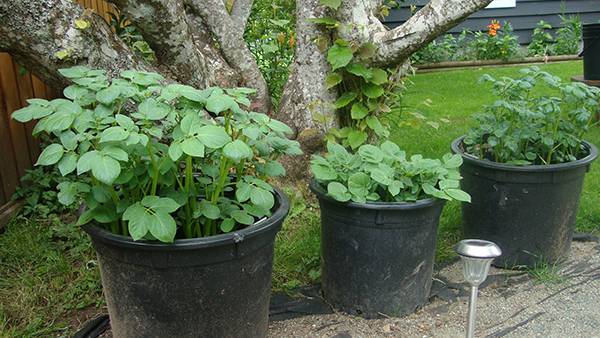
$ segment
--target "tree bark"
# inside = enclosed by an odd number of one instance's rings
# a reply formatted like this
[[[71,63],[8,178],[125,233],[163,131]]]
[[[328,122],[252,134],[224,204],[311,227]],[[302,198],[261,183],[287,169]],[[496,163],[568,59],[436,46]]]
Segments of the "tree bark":
[[[324,7],[319,5],[319,0],[296,1],[296,36],[295,57],[289,78],[283,91],[278,112],[275,117],[289,125],[294,131],[297,138],[307,137],[311,138],[321,137],[327,129],[337,124],[333,103],[337,96],[337,91],[327,89],[324,81],[326,74],[331,70],[326,58],[326,51],[319,48],[319,45],[327,46],[331,39],[331,32],[309,21],[310,18],[324,17],[331,14]],[[317,113],[331,118],[325,123],[317,123],[314,118]]]
[[[18,63],[37,75],[48,84],[62,89],[68,82],[58,73],[58,69],[77,65],[106,70],[109,76],[114,76],[127,69],[155,71],[153,67],[144,62],[123,43],[112,31],[104,19],[88,10],[84,10],[72,0],[16,0],[0,2],[0,50],[11,54]],[[89,27],[82,29],[76,28],[75,20],[83,20],[89,23]]]
[[[266,112],[271,110],[270,94],[267,85],[263,77],[253,56],[243,38],[243,31],[236,26],[234,18],[229,14],[222,0],[186,0],[188,5],[194,13],[198,15],[207,26],[215,37],[219,44],[221,53],[230,65],[239,72],[242,78],[243,85],[256,89],[257,93],[252,108],[255,110]],[[240,15],[247,21],[247,16],[250,12],[240,11]]]
[[[158,61],[174,78],[183,83],[202,88],[218,83],[210,69],[205,56],[196,46],[193,35],[187,20],[183,2],[179,0],[155,0],[151,1],[123,0],[109,0],[114,4],[129,18],[142,33],[144,39],[150,46],[155,53]]]

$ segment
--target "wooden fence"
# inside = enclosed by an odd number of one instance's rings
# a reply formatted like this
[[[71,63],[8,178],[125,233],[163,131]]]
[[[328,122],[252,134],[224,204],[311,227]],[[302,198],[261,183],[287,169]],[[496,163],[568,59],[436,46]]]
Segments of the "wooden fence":
[[[46,85],[42,81],[14,62],[8,53],[0,53],[0,229],[2,225],[3,216],[11,207],[11,197],[20,182],[20,177],[35,163],[40,152],[38,140],[30,136],[34,123],[22,124],[9,118],[12,112],[26,105],[29,98],[54,98],[61,95],[59,91]],[[112,9],[111,5],[102,0],[77,0],[79,4],[96,12],[109,20],[108,14]]]

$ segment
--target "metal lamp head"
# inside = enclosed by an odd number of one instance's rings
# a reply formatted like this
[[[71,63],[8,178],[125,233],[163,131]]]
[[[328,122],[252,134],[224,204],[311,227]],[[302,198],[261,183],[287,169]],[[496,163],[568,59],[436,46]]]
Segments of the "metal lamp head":
[[[475,239],[466,239],[458,243],[455,248],[456,252],[460,255],[463,263],[463,272],[465,280],[472,286],[479,286],[487,277],[492,260],[501,255],[501,250],[495,243],[483,240]]]

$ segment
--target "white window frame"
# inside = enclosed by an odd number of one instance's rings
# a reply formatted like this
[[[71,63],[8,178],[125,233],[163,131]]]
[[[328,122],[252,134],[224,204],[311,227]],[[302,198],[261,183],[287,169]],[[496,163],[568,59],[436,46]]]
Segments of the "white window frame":
[[[486,8],[486,9],[503,8],[515,8],[516,6],[516,0],[493,0]]]

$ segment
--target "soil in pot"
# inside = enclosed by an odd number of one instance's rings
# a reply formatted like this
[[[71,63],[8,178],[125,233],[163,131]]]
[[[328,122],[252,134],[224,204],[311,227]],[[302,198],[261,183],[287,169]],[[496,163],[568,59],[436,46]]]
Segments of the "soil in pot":
[[[130,238],[113,234],[93,225],[84,226],[97,250],[105,297],[107,301],[113,336],[120,338],[153,337],[265,337],[267,333],[274,238],[289,210],[289,204],[284,194],[276,189],[276,208],[272,216],[253,225],[231,233],[203,238],[177,240],[172,244],[140,241],[135,242]]]
[[[443,201],[430,199],[411,203],[341,203],[327,196],[325,190],[313,181],[310,188],[318,197],[321,209],[322,237],[321,241],[322,271],[321,281],[324,297],[336,309],[368,318],[384,316],[400,316],[412,313],[418,308],[427,302],[431,286],[439,218],[444,205]]]
[[[516,166],[479,159],[463,152],[462,137],[452,143],[453,152],[461,154],[463,158],[461,188],[472,196],[472,203],[462,203],[462,218],[465,237],[488,240],[497,243],[502,249],[502,256],[494,260],[494,265],[507,268],[532,267],[541,263],[553,264],[568,256],[585,174],[597,156],[597,149],[586,141],[585,146],[589,151],[588,155],[574,162],[548,165]]]

